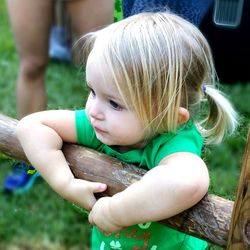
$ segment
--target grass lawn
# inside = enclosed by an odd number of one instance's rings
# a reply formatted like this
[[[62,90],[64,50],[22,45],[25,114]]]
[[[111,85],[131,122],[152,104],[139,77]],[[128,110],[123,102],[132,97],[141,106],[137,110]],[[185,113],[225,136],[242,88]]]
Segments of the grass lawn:
[[[63,200],[49,188],[47,184],[40,178],[35,184],[33,189],[27,193],[20,195],[7,195],[1,192],[0,199],[0,250],[23,249],[45,250],[49,249],[58,250],[70,249],[74,250],[83,249],[89,249],[90,228],[86,219],[72,208],[71,204]],[[249,100],[250,94],[250,84],[244,84],[236,83],[232,85],[222,84],[223,90],[227,93],[239,112],[241,117],[241,124],[236,134],[226,140],[219,146],[207,149],[205,155],[205,160],[209,166],[211,179],[210,192],[224,197],[229,199],[233,199],[237,185],[246,138],[247,130],[250,120]],[[83,75],[82,70],[70,64],[52,61],[49,66],[46,78],[48,95],[48,109],[72,109],[83,106],[86,98],[86,90],[83,84]],[[0,1],[1,30],[0,35],[0,113],[16,118],[15,81],[17,76],[18,64],[18,60],[12,35],[9,26],[5,3],[4,1]],[[10,159],[0,154],[0,191],[3,186],[3,179],[10,170],[14,159]],[[212,245],[210,249],[221,249]]]

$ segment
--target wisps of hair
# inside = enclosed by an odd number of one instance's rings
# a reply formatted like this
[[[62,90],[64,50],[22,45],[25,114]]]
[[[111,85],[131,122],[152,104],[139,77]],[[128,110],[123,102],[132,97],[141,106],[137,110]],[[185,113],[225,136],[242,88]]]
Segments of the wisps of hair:
[[[75,43],[72,49],[78,53],[75,53],[77,57],[76,60],[77,62],[85,67],[86,65],[89,54],[93,48],[95,42],[96,36],[96,32],[89,32],[78,39]]]

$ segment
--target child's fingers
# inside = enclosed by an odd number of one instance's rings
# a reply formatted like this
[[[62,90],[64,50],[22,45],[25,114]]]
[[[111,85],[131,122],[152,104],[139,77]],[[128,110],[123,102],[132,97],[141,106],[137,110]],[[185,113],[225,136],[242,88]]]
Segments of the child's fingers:
[[[91,191],[91,194],[88,199],[88,203],[87,207],[85,206],[88,210],[91,210],[95,203],[96,203],[97,199],[94,194],[96,193],[100,193],[105,191],[107,189],[107,185],[102,183],[92,182],[91,184],[90,182],[90,187],[89,191]],[[86,195],[85,198],[86,200]]]
[[[107,189],[107,185],[103,183],[97,182],[93,182],[80,179],[74,179],[74,182],[77,184],[78,188],[83,188],[86,192],[97,193],[103,192]]]
[[[93,182],[92,185],[92,192],[94,193],[98,193],[103,192],[107,189],[107,185],[102,183]]]
[[[97,182],[91,182],[91,187],[93,194],[95,193],[99,193],[103,192],[107,189],[107,185],[103,183]]]

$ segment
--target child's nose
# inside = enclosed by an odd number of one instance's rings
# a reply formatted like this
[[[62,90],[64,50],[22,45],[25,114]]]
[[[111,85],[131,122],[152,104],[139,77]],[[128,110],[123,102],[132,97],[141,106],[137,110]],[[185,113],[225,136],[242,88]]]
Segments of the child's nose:
[[[103,105],[97,100],[94,100],[91,104],[91,106],[89,110],[89,114],[92,118],[101,120],[104,119]]]

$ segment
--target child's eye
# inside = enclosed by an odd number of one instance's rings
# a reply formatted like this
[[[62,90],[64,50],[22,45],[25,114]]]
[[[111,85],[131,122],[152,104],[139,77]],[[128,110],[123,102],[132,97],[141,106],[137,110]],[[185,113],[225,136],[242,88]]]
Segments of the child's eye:
[[[95,96],[96,95],[94,90],[87,84],[86,83],[87,91],[88,91],[90,96]]]
[[[109,102],[113,109],[114,108],[116,110],[122,110],[122,107],[118,104],[115,102],[111,100]]]
[[[96,95],[94,90],[90,88],[90,93],[93,97],[94,96]]]

